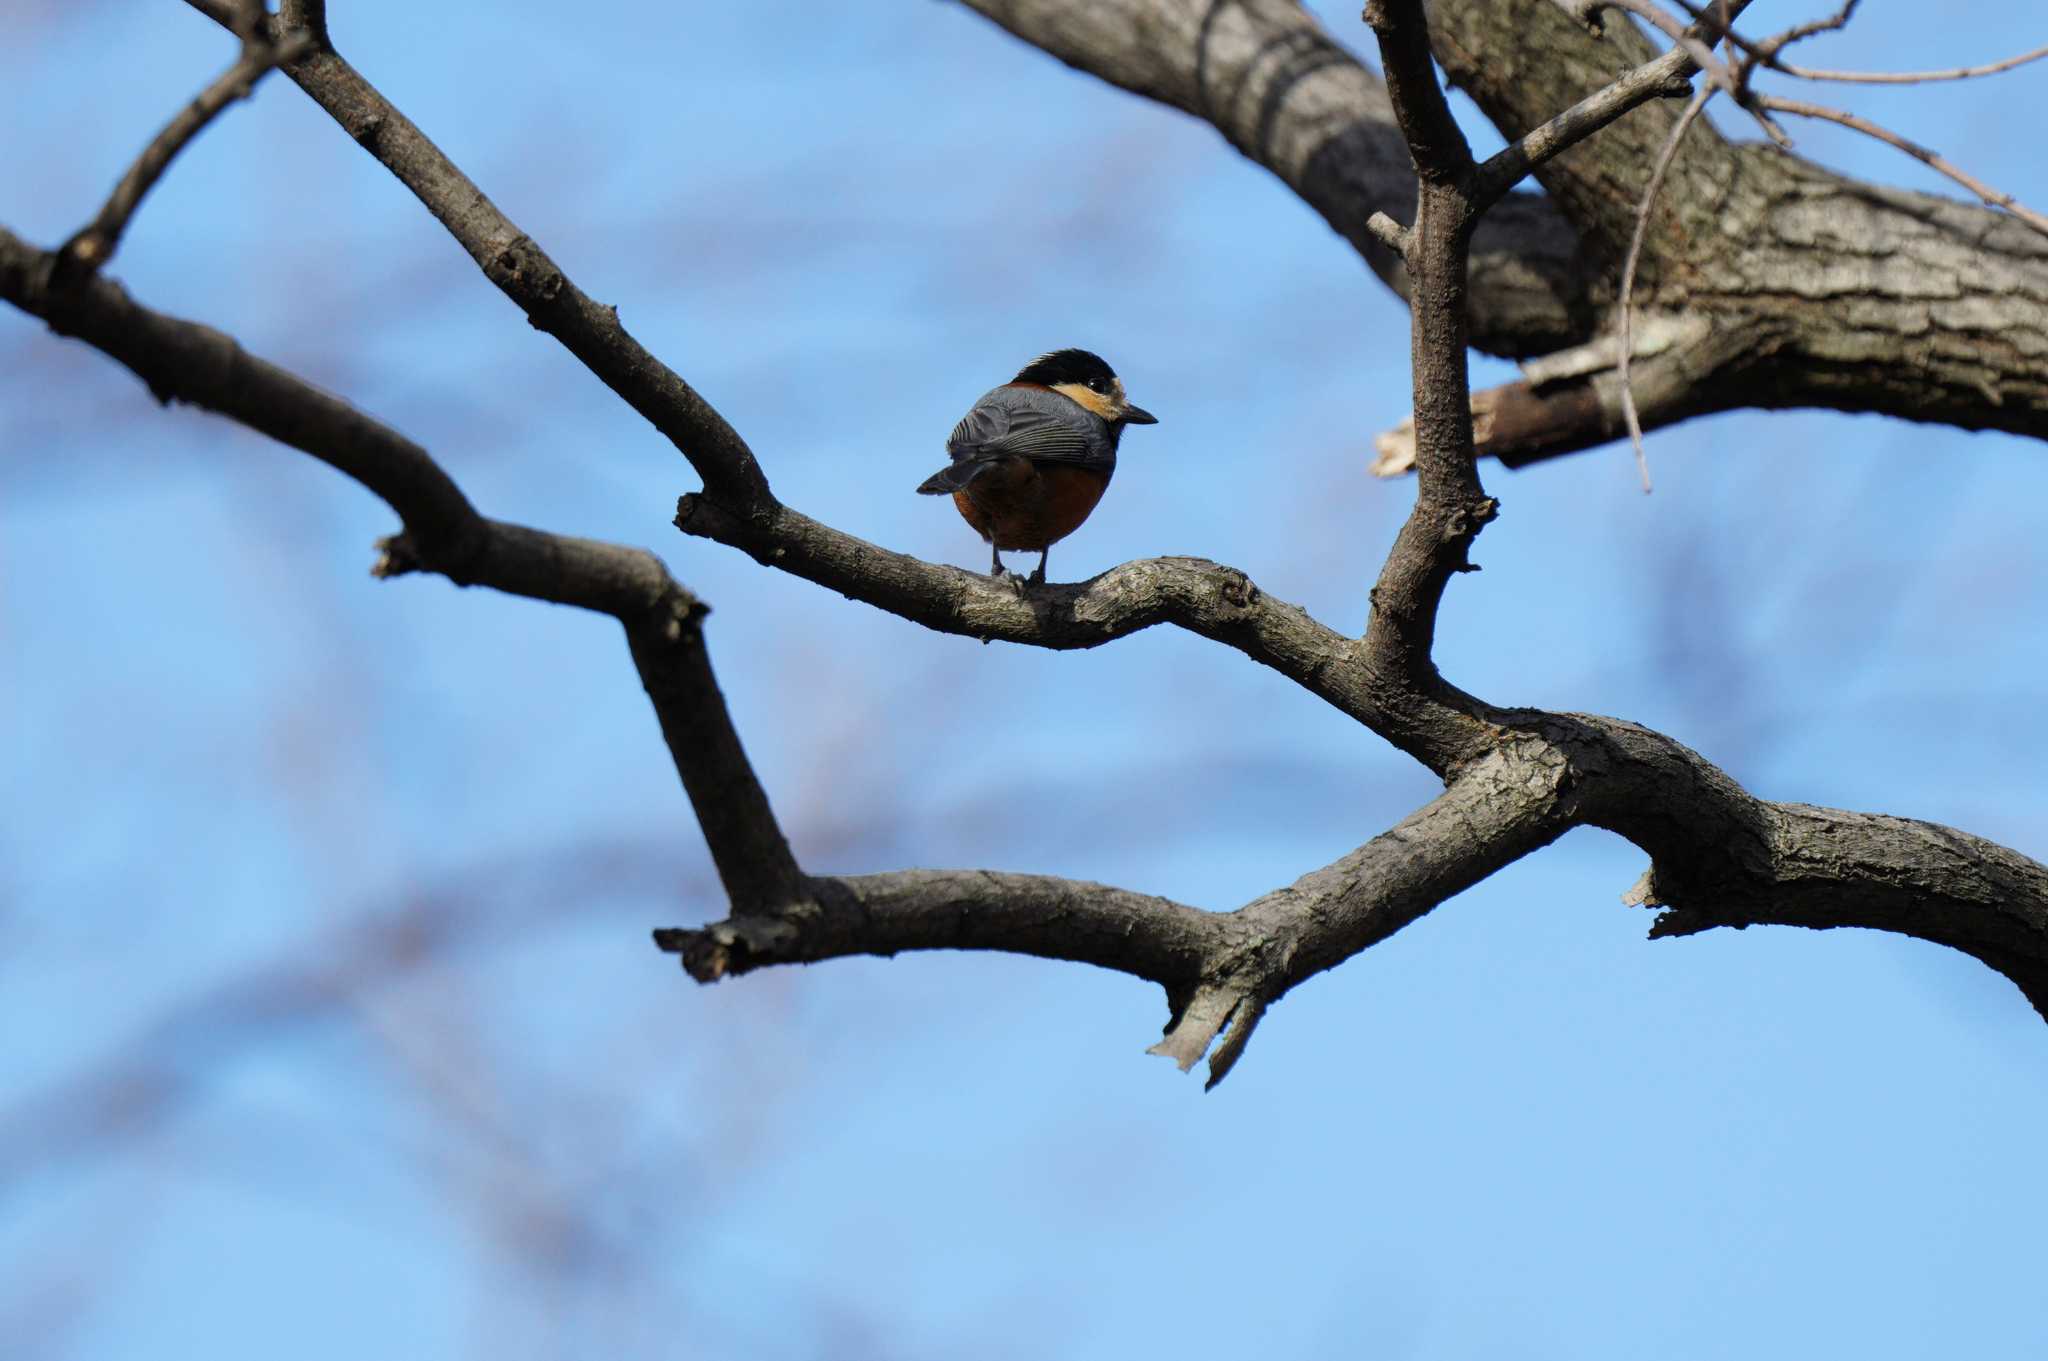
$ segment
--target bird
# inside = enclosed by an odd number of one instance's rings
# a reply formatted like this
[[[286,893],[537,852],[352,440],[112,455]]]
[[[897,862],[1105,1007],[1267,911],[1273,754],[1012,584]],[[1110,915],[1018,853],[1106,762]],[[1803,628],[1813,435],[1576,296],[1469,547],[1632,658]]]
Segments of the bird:
[[[946,443],[952,462],[919,485],[917,492],[930,495],[950,494],[962,518],[991,545],[991,577],[1006,576],[1000,554],[1007,550],[1036,550],[1041,560],[1026,585],[1043,585],[1049,546],[1075,531],[1094,509],[1114,473],[1119,442],[1126,425],[1157,424],[1155,415],[1128,402],[1122,382],[1104,360],[1088,350],[1068,348],[1045,353],[1024,366],[1012,380],[984,394],[953,430]]]

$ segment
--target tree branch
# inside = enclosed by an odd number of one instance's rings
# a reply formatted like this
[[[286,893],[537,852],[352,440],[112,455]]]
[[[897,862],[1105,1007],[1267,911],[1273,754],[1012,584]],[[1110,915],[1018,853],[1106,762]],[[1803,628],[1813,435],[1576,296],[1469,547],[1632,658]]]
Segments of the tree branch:
[[[967,7],[1069,65],[1209,123],[1240,153],[1271,172],[1328,222],[1396,293],[1407,297],[1408,282],[1400,261],[1366,227],[1376,211],[1407,216],[1415,188],[1410,160],[1382,83],[1293,0],[969,0]],[[1586,339],[1600,280],[1585,269],[1569,226],[1540,195],[1511,194],[1482,222],[1474,242],[1471,327],[1477,344],[1487,352],[1515,357],[1539,354]]]
[[[811,880],[815,900],[798,912],[732,918],[700,929],[655,931],[659,948],[679,954],[691,976],[707,982],[762,967],[908,950],[991,949],[1090,963],[1154,981],[1167,990],[1171,1015],[1165,1038],[1151,1049],[1188,1070],[1215,1046],[1207,1086],[1225,1077],[1265,1010],[1298,983],[1385,939],[1458,892],[1556,837],[1571,824],[1558,811],[1553,786],[1497,755],[1472,770],[1432,803],[1352,853],[1230,913],[1214,913],[1104,885],[1032,875],[926,870]]]
[[[1506,790],[1548,789],[1551,815],[1616,830],[1652,854],[1653,870],[1635,899],[1673,904],[1656,935],[1763,920],[1810,925],[1860,925],[1904,932],[1961,948],[2008,975],[2048,1018],[2048,868],[1988,842],[1930,824],[1759,802],[1705,760],[1669,739],[1617,720],[1490,709],[1437,679],[1429,654],[1430,631],[1444,581],[1463,566],[1468,545],[1494,510],[1478,482],[1464,381],[1466,340],[1462,324],[1462,263],[1476,174],[1468,171],[1419,46],[1422,0],[1374,0],[1365,13],[1379,35],[1403,127],[1409,130],[1421,179],[1415,225],[1401,239],[1416,287],[1412,304],[1415,385],[1414,462],[1419,475],[1416,505],[1377,587],[1368,656],[1384,623],[1413,694],[1439,705],[1445,732],[1468,718],[1480,754],[1447,763],[1456,778],[1447,797],[1477,780],[1489,763],[1500,763]],[[1389,592],[1390,579],[1406,574],[1406,588]],[[1530,834],[1541,838],[1549,826],[1537,819]]]
[[[1644,429],[1706,412],[1744,408],[1818,407],[2048,437],[2048,241],[2002,212],[1855,181],[1768,146],[1733,145],[1702,125],[1682,145],[1645,237],[1642,286],[1652,312],[1693,314],[1716,339],[1682,360],[1692,392],[1655,410],[1643,401]],[[1596,39],[1546,0],[1466,0],[1433,11],[1432,46],[1449,79],[1472,96],[1504,135],[1515,139],[1550,120],[1554,111],[1611,85],[1616,66],[1637,67],[1657,56],[1633,24],[1608,24]],[[1618,279],[1645,173],[1678,111],[1653,103],[1535,171],[1605,275]],[[1532,384],[1550,406],[1547,442],[1521,444],[1510,451],[1520,465],[1599,444],[1620,431],[1611,370],[1585,369],[1569,381]],[[1589,329],[1611,334],[1611,315]]]
[[[1366,636],[1352,641],[1260,592],[1238,571],[1186,558],[1129,563],[1087,583],[1027,592],[877,548],[778,505],[740,437],[678,377],[640,350],[339,59],[322,50],[294,65],[292,73],[387,161],[513,296],[560,327],[565,344],[691,453],[707,488],[678,507],[680,527],[937,629],[1052,647],[1084,647],[1165,621],[1229,644],[1355,716],[1446,777],[1445,794],[1353,853],[1235,911],[1217,914],[1115,888],[1033,876],[922,870],[848,878],[803,877],[747,762],[702,648],[700,604],[648,553],[485,520],[419,446],[204,327],[141,309],[109,280],[52,291],[49,258],[0,229],[0,296],[101,348],[138,372],[160,399],[204,404],[319,457],[383,495],[406,522],[377,569],[386,576],[421,569],[619,617],[734,907],[727,922],[656,935],[702,981],[771,964],[919,948],[995,948],[1101,964],[1164,984],[1172,1015],[1159,1049],[1187,1067],[1208,1051],[1212,1083],[1229,1071],[1265,1010],[1297,982],[1374,944],[1452,895],[1577,824],[1611,828],[1650,852],[1653,868],[1635,898],[1665,906],[1659,936],[1761,921],[1881,927],[1962,948],[2011,976],[2048,1016],[2048,870],[2013,852],[1929,823],[1760,802],[1677,742],[1615,719],[1494,708],[1444,682],[1430,656],[1441,595],[1496,508],[1477,477],[1465,371],[1467,267],[1480,180],[1432,73],[1421,0],[1375,0],[1371,13],[1420,172],[1413,226],[1385,236],[1403,254],[1413,300],[1417,501],[1376,584]],[[281,21],[318,40],[319,5],[298,0]]]
[[[315,50],[284,69],[290,78],[412,192],[480,266],[487,278],[521,308],[536,328],[552,336],[685,455],[711,492],[735,507],[751,509],[771,500],[768,485],[748,446],[708,402],[625,331],[615,308],[597,303],[575,285],[538,244],[513,224],[420,130],[331,49],[324,30],[324,6],[298,4],[271,23],[274,40],[303,39]],[[295,30],[286,22],[295,16],[319,29]]]
[[[768,916],[742,914],[701,928],[655,930],[658,947],[680,955],[685,970],[704,983],[771,965],[807,963],[856,955],[890,956],[902,951],[942,949],[995,950],[1089,963],[1182,990],[1197,981],[1229,930],[1226,917],[1149,895],[1078,880],[987,871],[917,869],[861,876],[813,878],[812,899],[799,910]]]
[[[1698,311],[1724,341],[1689,356],[1682,365],[1696,389],[1680,401],[1639,401],[1646,430],[1722,409],[1818,407],[2048,437],[2048,253],[2027,229],[1991,210],[1862,183],[1768,148],[1731,146],[1703,127],[1689,137],[1646,244],[1645,285],[1655,311]],[[966,0],[972,9],[1071,66],[1205,120],[1325,217],[1404,299],[1413,291],[1396,253],[1367,227],[1375,211],[1406,219],[1414,181],[1384,87],[1291,0],[1090,0]],[[1522,359],[1595,344],[1614,330],[1613,300],[1644,172],[1670,123],[1654,101],[1538,171],[1549,198],[1513,193],[1478,221],[1468,276],[1471,342],[1487,352]],[[1538,149],[1551,149],[1543,126],[1562,117],[1570,127],[1626,73],[1661,59],[1631,23],[1606,24],[1596,37],[1551,0],[1464,0],[1434,9],[1431,46],[1453,83],[1468,92],[1510,141],[1536,135]],[[1504,451],[1520,465],[1606,443],[1623,431],[1610,369],[1541,392],[1549,409]]]
[[[1691,77],[1700,70],[1691,48],[1678,46],[1641,65],[1515,140],[1480,166],[1473,185],[1475,207],[1482,212],[1535,168],[1584,141],[1630,111],[1658,97],[1689,97]],[[1714,41],[1723,30],[1721,25],[1696,22],[1685,34],[1695,43]],[[1727,0],[1724,20],[1732,24],[1751,0]]]
[[[428,569],[463,585],[478,585],[609,614],[620,621],[678,770],[734,906],[751,911],[785,905],[803,896],[803,879],[730,722],[705,650],[700,623],[707,608],[673,579],[657,557],[644,551],[484,519],[426,451],[397,432],[281,368],[249,354],[223,332],[142,308],[111,280],[96,277],[67,286],[50,285],[52,259],[0,227],[0,297],[110,355],[140,376],[160,402],[182,401],[215,411],[328,463],[384,499],[405,523],[404,532],[384,541],[375,573],[387,577]]]
[[[1158,624],[1171,624],[1233,647],[1364,722],[1378,712],[1371,686],[1355,658],[1356,642],[1315,620],[1299,607],[1265,594],[1238,569],[1191,557],[1131,561],[1079,584],[1047,584],[1023,593],[988,576],[895,553],[784,507],[751,519],[732,514],[707,497],[687,495],[680,499],[675,522],[683,532],[740,549],[761,562],[939,632],[1062,650],[1093,648]]]
[[[230,104],[249,97],[258,81],[273,68],[296,59],[309,47],[304,39],[295,37],[277,45],[270,42],[260,27],[261,3],[232,9],[222,21],[242,32],[243,46],[239,58],[168,123],[136,159],[93,220],[67,240],[56,253],[56,268],[62,276],[98,271],[112,258],[128,225],[145,196],[183,148]]]

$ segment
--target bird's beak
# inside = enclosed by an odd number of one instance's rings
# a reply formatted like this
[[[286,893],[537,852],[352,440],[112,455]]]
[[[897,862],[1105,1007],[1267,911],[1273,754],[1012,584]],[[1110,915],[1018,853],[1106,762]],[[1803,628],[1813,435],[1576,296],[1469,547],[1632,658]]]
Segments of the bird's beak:
[[[1126,405],[1120,419],[1127,424],[1158,424],[1158,418],[1147,411],[1133,405]]]

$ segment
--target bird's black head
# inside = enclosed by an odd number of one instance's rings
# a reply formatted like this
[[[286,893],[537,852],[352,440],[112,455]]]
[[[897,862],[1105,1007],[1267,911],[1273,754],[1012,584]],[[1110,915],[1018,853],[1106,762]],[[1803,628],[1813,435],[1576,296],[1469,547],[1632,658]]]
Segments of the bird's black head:
[[[1122,382],[1101,357],[1082,349],[1068,348],[1041,355],[1019,372],[1013,383],[1043,386],[1065,397],[1106,422],[1117,434],[1125,424],[1155,424],[1158,418],[1129,402]]]
[[[1041,385],[1049,388],[1067,384],[1076,384],[1100,392],[1107,392],[1115,378],[1114,372],[1106,362],[1094,353],[1076,348],[1068,348],[1051,352],[1034,359],[1021,370],[1013,381]]]

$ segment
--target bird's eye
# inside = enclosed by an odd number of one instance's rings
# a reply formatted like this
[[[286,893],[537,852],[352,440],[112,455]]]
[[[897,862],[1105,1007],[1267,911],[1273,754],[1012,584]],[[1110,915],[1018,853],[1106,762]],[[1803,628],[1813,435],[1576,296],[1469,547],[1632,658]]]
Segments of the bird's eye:
[[[1091,378],[1086,385],[1092,390],[1098,393],[1106,393],[1108,389],[1108,380],[1100,378]]]

